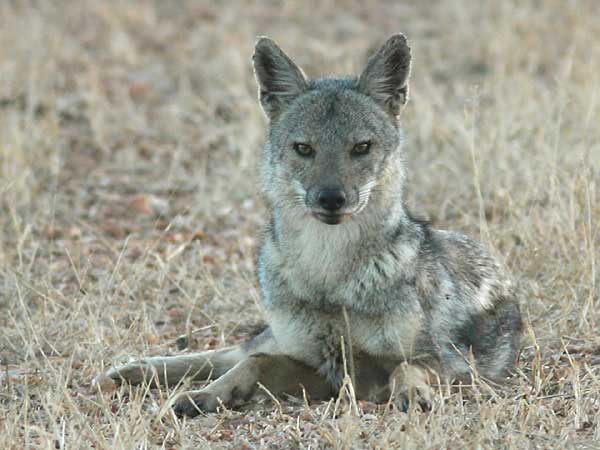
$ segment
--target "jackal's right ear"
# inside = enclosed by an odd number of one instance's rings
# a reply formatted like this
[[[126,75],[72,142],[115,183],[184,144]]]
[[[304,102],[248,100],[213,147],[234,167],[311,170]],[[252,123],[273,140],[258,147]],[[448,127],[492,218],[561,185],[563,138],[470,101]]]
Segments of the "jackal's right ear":
[[[404,34],[397,34],[390,37],[386,42],[369,60],[366,67],[358,79],[358,87],[359,91],[375,100],[385,111],[394,117],[398,116],[402,108],[408,102],[408,80],[410,75],[411,61],[411,52]]]
[[[307,80],[301,69],[269,38],[262,37],[256,42],[253,58],[255,76],[259,87],[259,98],[264,111],[270,120],[277,118],[292,101],[306,90],[308,86]]]

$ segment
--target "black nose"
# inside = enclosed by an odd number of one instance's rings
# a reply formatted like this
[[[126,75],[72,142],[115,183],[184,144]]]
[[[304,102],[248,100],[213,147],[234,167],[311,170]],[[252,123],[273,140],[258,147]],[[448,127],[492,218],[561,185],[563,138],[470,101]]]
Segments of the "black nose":
[[[317,199],[320,206],[326,210],[330,211],[334,211],[338,210],[345,204],[346,198],[344,191],[340,189],[322,189],[318,194]]]

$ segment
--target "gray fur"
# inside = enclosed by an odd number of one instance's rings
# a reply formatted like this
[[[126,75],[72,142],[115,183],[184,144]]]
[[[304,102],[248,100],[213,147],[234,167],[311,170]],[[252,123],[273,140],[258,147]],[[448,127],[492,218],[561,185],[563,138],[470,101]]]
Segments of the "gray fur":
[[[272,210],[258,258],[258,273],[265,316],[270,327],[218,364],[219,357],[198,356],[216,362],[215,366],[233,367],[226,379],[264,381],[256,363],[232,365],[231,355],[240,361],[261,351],[261,367],[268,363],[268,355],[284,355],[280,376],[294,378],[294,373],[286,374],[282,367],[312,368],[335,390],[340,387],[344,374],[344,356],[356,364],[358,396],[373,397],[374,387],[389,376],[391,385],[404,401],[421,391],[419,403],[428,402],[431,395],[423,391],[431,371],[446,379],[469,379],[473,369],[486,378],[498,380],[507,374],[516,357],[522,327],[518,303],[510,282],[497,262],[480,245],[462,234],[432,229],[426,222],[415,220],[405,208],[403,198],[405,179],[401,134],[396,117],[407,100],[411,55],[407,42],[403,35],[395,35],[371,58],[361,76],[309,80],[273,41],[263,37],[257,42],[254,62],[260,100],[269,122],[263,161],[263,183]],[[317,198],[321,189],[342,189],[347,200],[334,219],[324,217]],[[211,386],[184,400],[188,412],[190,397],[205,405]],[[304,157],[296,151],[298,143],[310,146],[314,153]],[[353,350],[353,355],[341,355],[341,336]],[[356,154],[356,144],[370,142],[369,153]],[[222,395],[226,383],[221,381],[217,392]],[[377,394],[391,395],[387,386]],[[156,363],[169,370],[163,359]],[[239,388],[231,381],[230,391]]]

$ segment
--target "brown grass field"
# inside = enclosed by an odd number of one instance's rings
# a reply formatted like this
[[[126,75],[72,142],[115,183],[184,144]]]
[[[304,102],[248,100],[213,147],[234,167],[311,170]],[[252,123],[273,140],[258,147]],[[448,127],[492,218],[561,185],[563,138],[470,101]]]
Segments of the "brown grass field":
[[[315,1],[279,3],[274,1],[1,1],[0,8],[0,449],[292,448],[521,449],[600,448],[600,225],[600,17],[596,0],[501,1],[435,0],[405,2]],[[402,413],[388,406],[356,401],[347,389],[330,402],[310,402],[301,399],[263,400],[241,409],[179,420],[167,406],[176,390],[93,385],[90,380],[115,363],[137,355],[175,354],[243,340],[248,325],[261,320],[253,262],[266,210],[257,173],[266,126],[257,101],[250,59],[256,35],[270,35],[312,76],[360,71],[369,49],[398,30],[410,37],[414,60],[410,102],[402,117],[410,175],[409,206],[436,226],[458,230],[483,240],[503,259],[518,283],[526,327],[517,374],[499,389],[480,382],[460,390],[440,388],[431,413]]]

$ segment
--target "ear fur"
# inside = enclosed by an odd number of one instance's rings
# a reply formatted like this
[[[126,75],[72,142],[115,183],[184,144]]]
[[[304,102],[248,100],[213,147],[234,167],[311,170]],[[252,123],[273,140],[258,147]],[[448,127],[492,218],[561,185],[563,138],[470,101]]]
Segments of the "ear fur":
[[[360,76],[358,82],[358,90],[373,99],[389,114],[396,118],[400,113],[403,106],[407,103],[409,91],[408,82],[411,66],[411,52],[404,34],[397,34],[390,37],[385,43],[369,60],[366,67]]]
[[[279,48],[275,42],[266,37],[260,37],[256,43],[253,57],[254,71],[259,89],[259,97],[263,110],[270,120],[276,119],[295,98],[303,93],[308,87],[307,79],[300,68]]]

